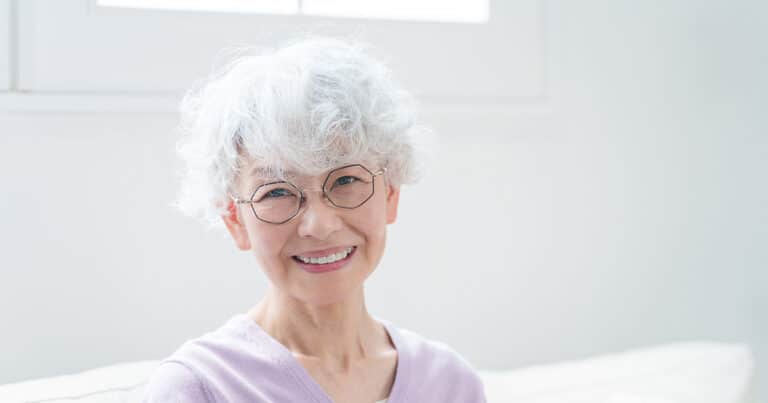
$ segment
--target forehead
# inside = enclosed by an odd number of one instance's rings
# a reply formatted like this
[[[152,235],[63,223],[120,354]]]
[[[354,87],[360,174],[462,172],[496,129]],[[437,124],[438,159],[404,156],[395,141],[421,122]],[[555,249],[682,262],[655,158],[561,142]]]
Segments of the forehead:
[[[314,172],[304,169],[298,169],[289,167],[285,168],[266,165],[262,162],[253,162],[244,170],[246,179],[306,179],[314,177],[323,177],[332,171],[346,166],[361,165],[368,171],[375,167],[369,159],[365,161],[346,163],[321,169]]]

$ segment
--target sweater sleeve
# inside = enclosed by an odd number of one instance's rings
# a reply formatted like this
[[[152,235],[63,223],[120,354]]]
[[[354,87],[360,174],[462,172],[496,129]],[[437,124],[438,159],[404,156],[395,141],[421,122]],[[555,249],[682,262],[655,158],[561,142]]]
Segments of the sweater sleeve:
[[[472,401],[480,403],[487,403],[487,399],[485,394],[485,390],[484,383],[476,372],[472,374],[474,379],[473,383],[474,385],[472,395],[473,393]]]
[[[212,403],[205,385],[194,372],[184,365],[178,362],[172,361],[166,361],[161,363],[152,375],[145,388],[142,403],[180,403],[184,402],[193,403]]]

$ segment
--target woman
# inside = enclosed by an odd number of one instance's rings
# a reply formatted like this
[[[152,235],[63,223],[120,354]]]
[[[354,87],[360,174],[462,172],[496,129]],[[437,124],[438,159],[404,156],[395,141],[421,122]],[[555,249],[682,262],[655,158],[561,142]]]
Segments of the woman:
[[[363,283],[376,267],[384,252],[386,227],[396,220],[401,184],[415,181],[419,161],[416,143],[426,132],[415,125],[412,98],[393,83],[386,68],[357,45],[333,39],[309,39],[275,50],[240,57],[187,95],[182,103],[181,152],[188,168],[180,204],[184,211],[224,225],[240,250],[251,251],[272,285],[256,306],[231,318],[221,328],[185,343],[159,366],[146,389],[145,402],[301,402],[372,403],[484,402],[483,384],[469,363],[445,344],[429,340],[382,319],[374,318],[366,309]]]

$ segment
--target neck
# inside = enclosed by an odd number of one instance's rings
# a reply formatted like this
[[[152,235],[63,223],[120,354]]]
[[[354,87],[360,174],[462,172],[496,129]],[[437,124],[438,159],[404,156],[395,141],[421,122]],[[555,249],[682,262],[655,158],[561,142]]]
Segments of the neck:
[[[270,288],[266,296],[249,312],[249,316],[264,330],[297,356],[306,359],[315,360],[340,369],[349,368],[351,364],[374,357],[377,353],[376,342],[383,339],[387,340],[386,331],[370,315],[366,309],[362,286],[358,291],[350,295],[348,299],[330,304],[319,306],[307,303],[285,294],[274,288]]]

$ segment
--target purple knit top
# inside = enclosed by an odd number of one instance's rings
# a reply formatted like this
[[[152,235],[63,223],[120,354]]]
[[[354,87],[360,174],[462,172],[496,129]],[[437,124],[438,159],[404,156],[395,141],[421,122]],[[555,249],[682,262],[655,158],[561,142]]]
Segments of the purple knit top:
[[[332,399],[301,365],[287,348],[269,335],[254,321],[241,312],[231,318],[217,330],[188,341],[158,366],[145,389],[143,403],[180,402],[284,403],[289,402],[314,403],[333,403]],[[376,318],[386,329],[398,353],[395,379],[387,403],[486,403],[483,385],[477,373],[467,361],[445,343],[428,340],[411,331],[398,328],[388,321]]]

